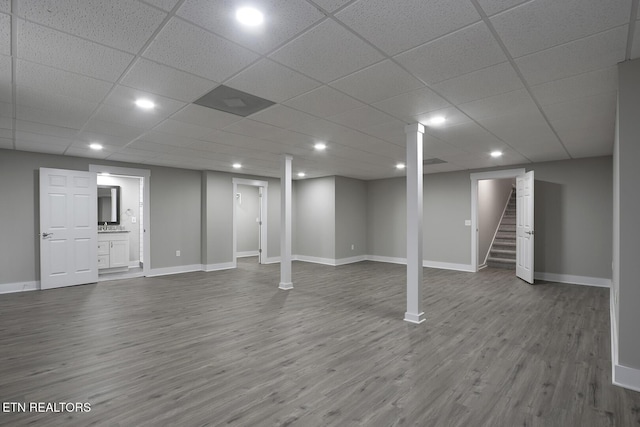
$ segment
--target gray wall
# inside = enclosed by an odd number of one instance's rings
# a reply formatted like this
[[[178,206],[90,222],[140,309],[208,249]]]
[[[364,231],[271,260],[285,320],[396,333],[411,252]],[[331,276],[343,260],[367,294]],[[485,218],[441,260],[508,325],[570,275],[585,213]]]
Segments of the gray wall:
[[[120,186],[120,225],[125,227],[128,232],[130,260],[132,262],[140,261],[140,203],[141,199],[140,188],[140,179],[131,177],[109,176],[104,176],[98,175],[98,185],[111,185]],[[132,222],[132,217],[136,217],[136,223]]]
[[[612,157],[593,158],[541,163],[523,166],[528,170],[535,170],[536,176],[535,202],[536,228],[535,271],[542,272],[603,278],[611,278],[611,246],[602,242],[611,242]],[[471,229],[463,223],[470,217],[470,171],[426,175],[424,182],[424,260],[465,264],[471,264]],[[368,181],[368,200],[369,214],[368,233],[369,255],[405,258],[405,246],[405,183],[403,178]]]
[[[238,252],[257,252],[259,248],[259,223],[256,221],[259,217],[259,207],[260,203],[259,196],[259,188],[254,186],[237,185],[237,193],[240,194],[240,198],[236,198],[236,214],[237,246],[236,248]]]
[[[313,179],[297,180],[294,203],[296,214],[296,228],[294,234],[296,255],[333,259],[337,258],[335,254],[335,177],[326,177]]]
[[[336,176],[335,183],[335,259],[347,258],[367,254],[367,185],[365,181]],[[353,244],[354,249],[351,248]]]
[[[617,213],[619,217],[619,240],[617,285],[619,292],[619,325],[619,364],[631,368],[640,369],[640,341],[638,337],[638,326],[640,322],[640,312],[637,305],[640,300],[640,263],[638,259],[640,252],[640,227],[638,227],[638,218],[640,214],[640,192],[637,187],[640,182],[640,169],[638,165],[640,161],[640,95],[640,59],[619,64],[619,80],[618,143],[617,149],[619,202]]]
[[[93,159],[5,150],[0,151],[0,233],[3,237],[0,243],[0,283],[13,283],[39,280],[39,241],[37,237],[39,232],[38,169],[44,167],[87,171],[90,164],[100,164],[151,170],[150,186],[151,254],[150,267],[157,268],[200,263],[200,172],[145,165],[111,162]],[[180,249],[183,255],[179,258],[175,256],[175,249]]]
[[[515,179],[490,179],[490,180],[478,180],[478,207],[477,211],[478,217],[478,265],[484,264],[494,236],[498,227],[507,202],[512,191]]]

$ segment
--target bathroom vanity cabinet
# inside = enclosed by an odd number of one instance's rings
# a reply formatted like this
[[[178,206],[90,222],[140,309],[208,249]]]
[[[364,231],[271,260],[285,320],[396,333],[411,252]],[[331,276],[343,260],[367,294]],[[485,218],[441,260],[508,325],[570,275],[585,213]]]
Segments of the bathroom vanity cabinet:
[[[125,271],[128,269],[129,261],[129,231],[104,231],[98,233],[98,270],[104,270],[100,273]]]

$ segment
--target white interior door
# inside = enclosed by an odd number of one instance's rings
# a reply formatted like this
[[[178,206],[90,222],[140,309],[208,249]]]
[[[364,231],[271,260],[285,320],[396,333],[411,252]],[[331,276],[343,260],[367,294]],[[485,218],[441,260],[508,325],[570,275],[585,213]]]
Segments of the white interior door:
[[[95,172],[87,172],[44,168],[40,168],[40,265],[41,289],[46,289],[97,282],[98,278],[97,233],[97,178]]]
[[[534,171],[530,171],[516,178],[516,197],[517,201],[516,214],[516,275],[529,283],[533,284],[534,280]]]
[[[258,263],[261,264],[263,263],[262,254],[262,214],[263,208],[262,204],[263,198],[263,187],[258,187],[259,194],[258,195],[259,199],[258,208],[258,216],[257,220],[258,226]]]

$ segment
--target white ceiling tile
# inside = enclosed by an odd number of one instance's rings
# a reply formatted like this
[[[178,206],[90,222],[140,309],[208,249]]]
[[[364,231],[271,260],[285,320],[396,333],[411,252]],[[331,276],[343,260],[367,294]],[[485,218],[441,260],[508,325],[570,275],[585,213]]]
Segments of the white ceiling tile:
[[[315,118],[308,114],[288,107],[280,104],[279,103],[250,116],[251,119],[257,121],[286,129],[290,129],[298,122],[306,120],[312,120]]]
[[[503,11],[512,7],[530,0],[478,0],[478,2],[487,15],[490,16]]]
[[[365,106],[360,108],[349,110],[333,116],[328,117],[327,119],[351,128],[360,130],[380,123],[389,122],[395,120],[393,117],[377,110],[369,106]]]
[[[174,6],[178,3],[179,0],[144,0],[146,3],[154,5],[164,10],[168,11],[172,10]]]
[[[7,55],[11,55],[11,19],[10,15],[0,13],[0,54]]]
[[[482,99],[458,105],[458,107],[472,118],[478,120],[493,117],[520,112],[538,112],[538,107],[525,89],[522,89]]]
[[[145,139],[149,135],[145,134],[141,139],[136,140],[127,145],[127,148],[130,148],[142,151],[161,154],[162,153],[168,153],[173,151],[177,147],[173,146],[149,141]]]
[[[17,49],[19,58],[108,81],[116,81],[122,74],[135,56],[85,40],[28,22],[19,19]]]
[[[150,116],[155,116],[159,118],[166,118],[186,105],[185,103],[175,100],[124,86],[117,85],[105,99],[103,103],[121,109],[134,116],[141,117],[140,113]],[[146,99],[153,102],[156,106],[151,110],[142,110],[134,104],[137,99]]]
[[[491,22],[513,57],[519,57],[598,33],[628,23],[631,0],[621,0],[613,2],[597,0],[536,0],[524,4],[491,18]]]
[[[150,45],[142,56],[176,68],[193,73],[208,79],[221,82],[245,67],[258,58],[256,54],[244,48],[181,20],[176,18],[172,18]]]
[[[614,119],[604,126],[598,122],[584,123],[577,126],[573,123],[554,122],[553,124],[570,154],[573,158],[611,155],[613,151],[615,120]]]
[[[91,113],[97,108],[98,102],[91,102],[66,96],[44,92],[30,87],[16,86],[16,101],[17,105],[72,114],[88,118]]]
[[[322,13],[306,1],[298,0],[263,0],[254,6],[259,8],[264,16],[264,22],[260,27],[249,29],[239,24],[235,18],[235,9],[243,3],[239,1],[213,0],[186,0],[176,14],[192,22],[243,46],[263,54],[267,53],[298,34],[303,30],[324,17]]]
[[[206,127],[171,119],[167,119],[158,125],[154,130],[164,133],[174,135],[178,137],[182,137],[212,141],[216,141],[215,137],[220,133],[210,127]],[[152,139],[152,141],[164,143],[170,143],[168,142],[156,139]]]
[[[418,122],[423,124],[426,128],[430,128],[430,120],[435,117],[441,116],[445,118],[445,123],[433,127],[440,129],[445,129],[449,127],[472,121],[471,119],[465,115],[459,110],[453,107],[448,108],[440,109],[414,116],[412,122]]]
[[[640,21],[636,21],[635,26],[631,55],[630,59],[635,59],[640,58]],[[640,12],[640,7],[639,9],[639,14]]]
[[[83,131],[77,135],[77,141],[75,145],[86,147],[93,143],[100,143],[105,151],[112,152],[128,144],[132,140],[129,138],[125,138],[118,136],[106,134],[102,134]]]
[[[501,141],[474,122],[468,122],[445,128],[427,128],[425,131],[439,139],[465,151],[469,152],[486,154],[488,156],[491,151],[505,148],[505,143]]]
[[[429,134],[425,134],[423,140],[423,155],[425,160],[427,159],[438,158],[444,160],[448,157],[451,156],[461,155],[467,152],[449,143],[443,141]]]
[[[22,142],[27,142],[41,144],[47,144],[59,146],[66,147],[72,144],[76,141],[75,134],[73,138],[66,138],[54,137],[50,135],[44,135],[40,134],[21,131],[16,131],[16,140],[20,140]]]
[[[0,11],[10,13],[11,11],[11,0],[0,0]]]
[[[180,121],[214,129],[221,129],[230,124],[238,121],[242,119],[242,117],[225,112],[194,104],[190,104],[172,116],[172,119]]]
[[[0,127],[0,138],[8,139],[12,139],[13,137],[13,130],[9,128],[6,128]]]
[[[3,149],[12,149],[14,148],[14,144],[13,139],[4,138],[0,138],[0,148]],[[25,149],[24,149],[22,150],[29,151]]]
[[[112,83],[78,74],[23,60],[17,60],[16,67],[16,81],[17,85],[31,88],[39,91],[76,98],[91,102],[98,103],[102,101],[112,87]]]
[[[586,96],[594,95],[605,92],[609,92],[617,90],[618,84],[618,73],[616,66],[585,73],[531,87],[534,96],[542,106],[568,101]]]
[[[285,105],[319,117],[326,117],[340,113],[347,110],[364,106],[364,104],[328,86],[323,86],[285,102]]]
[[[133,109],[125,109],[106,104],[102,104],[92,118],[98,120],[112,123],[116,125],[122,124],[141,129],[150,129],[166,118],[164,117],[142,111],[137,111]]]
[[[193,142],[193,139],[185,136],[184,135],[180,136],[173,134],[162,132],[155,130],[146,133],[140,137],[140,141],[134,141],[132,145],[142,141],[167,146],[169,146],[172,151],[176,147],[184,146],[188,145]],[[144,147],[136,147],[141,149]]]
[[[123,162],[134,163],[141,163],[147,161],[153,161],[154,158],[158,156],[154,155],[145,155],[129,153],[125,153],[117,152],[106,157],[107,160]]]
[[[273,59],[305,74],[326,83],[344,76],[381,60],[383,57],[379,52],[332,20],[326,20],[319,25],[301,35],[271,55]]]
[[[415,90],[372,104],[377,108],[403,120],[409,123],[412,117],[427,112],[449,107],[450,104],[430,89],[424,88]]]
[[[350,2],[352,0],[314,0],[314,4],[315,3],[330,13],[334,12],[336,10],[346,4]]]
[[[595,122],[603,122],[604,127],[615,121],[617,98],[617,90],[609,92],[580,98],[565,102],[548,105],[543,108],[544,112],[552,123],[556,121],[570,122],[574,122],[576,126],[585,125]]]
[[[322,84],[275,62],[265,58],[241,72],[225,83],[227,86],[279,103],[309,91],[321,85]]]
[[[12,78],[12,60],[10,56],[0,55],[0,102],[11,103],[13,99]]]
[[[516,90],[525,87],[509,62],[505,62],[500,64],[492,66],[448,80],[446,80],[432,86],[432,88],[456,105]]]
[[[430,84],[453,78],[474,71],[503,62],[507,59],[485,24],[481,22],[396,56],[396,59],[415,75]]]
[[[0,117],[0,128],[3,129],[13,129],[13,119],[9,117]]]
[[[13,117],[13,105],[10,103],[0,102],[0,116],[9,117]]]
[[[141,135],[144,131],[143,128],[130,126],[123,124],[117,124],[113,122],[107,122],[93,118],[88,121],[86,125],[83,129],[83,133],[88,134],[107,135],[119,138],[118,140],[126,141],[130,141]]]
[[[610,67],[623,60],[625,56],[627,33],[627,27],[624,26],[589,37],[555,47],[517,59],[516,62],[527,82],[532,86],[586,72]]]
[[[371,103],[392,97],[424,86],[420,81],[412,76],[390,60],[387,60],[382,62],[378,63],[333,82],[330,85],[366,103]]]
[[[362,129],[362,132],[376,137],[400,146],[405,147],[406,145],[406,136],[405,129],[406,123],[400,120],[395,120],[375,125]]]
[[[263,123],[249,119],[243,119],[225,127],[224,131],[238,134],[260,139],[265,139],[274,141],[278,141],[280,137],[290,133],[290,131]]]
[[[319,118],[311,120],[300,121],[293,126],[292,130],[317,138],[320,140],[327,141],[339,136],[346,129],[342,125]]]
[[[18,105],[16,108],[16,115],[17,119],[64,127],[79,129],[85,124],[91,113],[91,111],[82,112],[44,109],[35,108],[22,105]]]
[[[65,156],[73,156],[89,158],[105,159],[107,157],[112,154],[113,151],[106,148],[106,147],[101,150],[91,150],[88,146],[84,145],[70,146],[65,152]]]
[[[132,53],[137,53],[166,17],[165,13],[137,1],[117,0],[84,0],[80,3],[76,0],[58,0],[51,2],[36,0],[20,0],[20,16],[26,19],[62,31]]]
[[[446,0],[415,0],[396,2],[391,2],[387,0],[371,0],[367,1],[358,1],[345,8],[335,16],[389,55],[393,55],[424,43],[468,25],[481,19],[471,2],[453,2]]]
[[[69,139],[74,139],[79,131],[76,129],[63,127],[19,120],[16,120],[16,130],[31,133],[54,136],[55,137]]]
[[[536,112],[523,112],[485,119],[478,121],[481,125],[497,136],[502,140],[532,161],[538,161],[559,160],[569,158],[560,143],[558,139],[540,113]]]
[[[131,69],[128,71],[121,81],[122,85],[186,102],[191,102],[197,99],[217,86],[218,83],[141,58],[138,58]]]
[[[62,155],[66,149],[66,146],[62,146],[47,144],[43,144],[35,143],[27,141],[20,141],[16,140],[16,149],[18,150],[36,152],[40,153],[55,154]]]

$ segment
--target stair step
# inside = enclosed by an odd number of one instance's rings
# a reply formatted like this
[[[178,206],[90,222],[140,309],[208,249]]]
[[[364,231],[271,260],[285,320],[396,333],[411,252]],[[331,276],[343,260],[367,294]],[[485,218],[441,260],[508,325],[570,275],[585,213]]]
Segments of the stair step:
[[[515,259],[511,259],[494,257],[490,257],[486,260],[489,262],[502,263],[507,264],[511,264],[515,265],[516,261]]]
[[[516,231],[516,227],[514,223],[513,225],[507,224],[501,224],[498,230],[498,232],[514,232]]]
[[[508,250],[515,250],[516,245],[515,241],[503,242],[494,241],[494,245],[492,247],[493,249]]]
[[[514,260],[505,260],[505,259],[489,257],[487,260],[487,265],[491,267],[496,268],[509,269],[514,270],[516,265]]]
[[[501,225],[516,225],[516,220],[515,216],[513,217],[508,217],[504,216],[501,222]]]
[[[516,236],[515,233],[508,233],[498,231],[498,232],[496,235],[496,239],[505,240],[509,240],[514,241],[516,240]]]
[[[516,252],[512,250],[500,250],[492,249],[490,253],[490,258],[497,259],[511,260],[515,260],[516,258]]]

